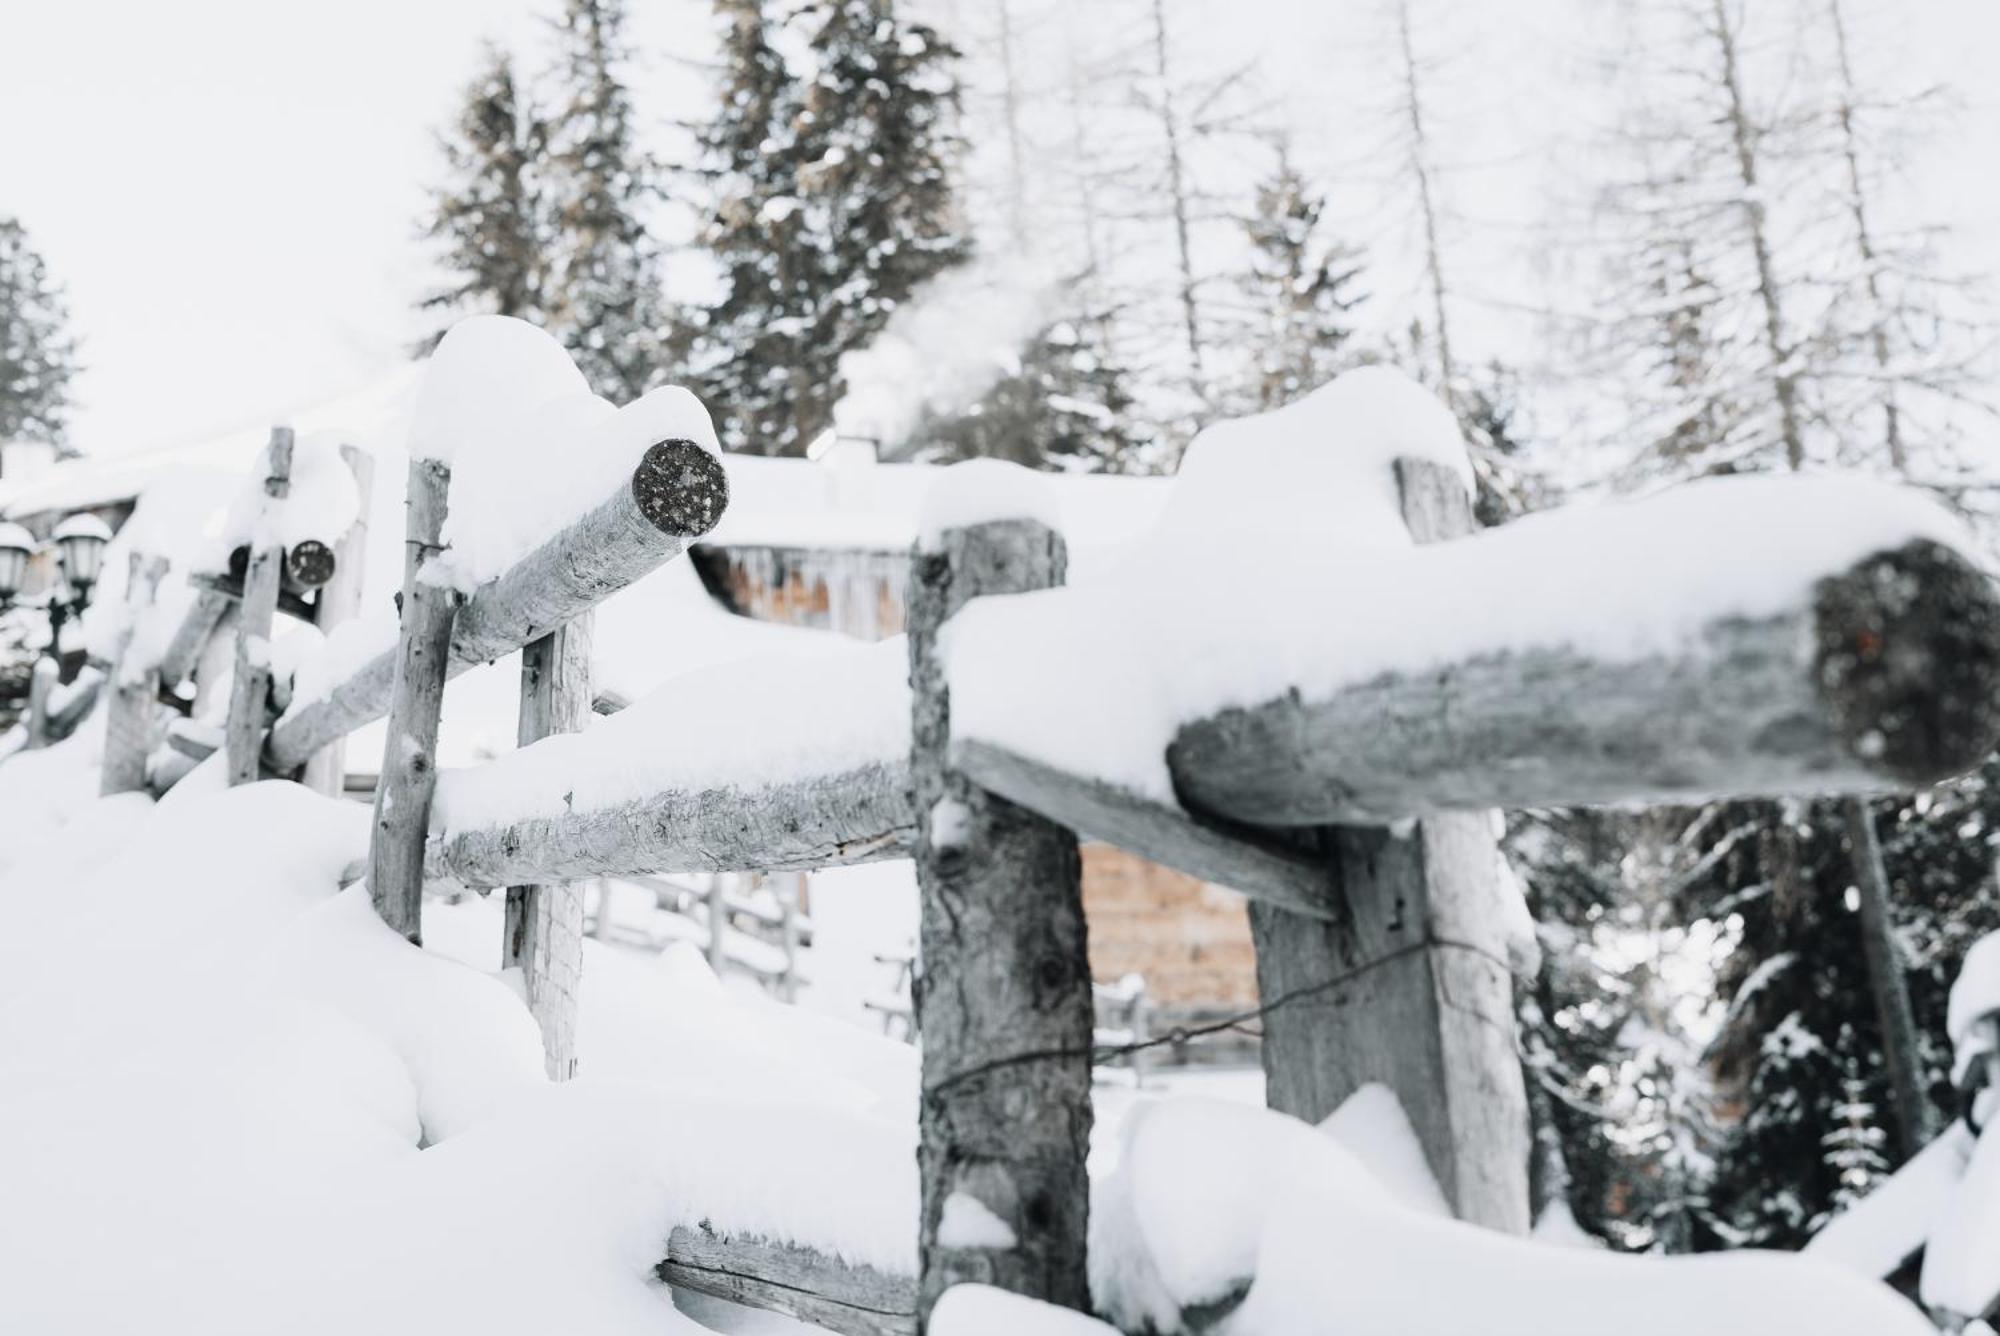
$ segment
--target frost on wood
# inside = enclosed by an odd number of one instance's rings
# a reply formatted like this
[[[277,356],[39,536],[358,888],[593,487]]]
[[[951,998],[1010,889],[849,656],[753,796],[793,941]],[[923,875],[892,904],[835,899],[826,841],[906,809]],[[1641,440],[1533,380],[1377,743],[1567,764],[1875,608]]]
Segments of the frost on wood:
[[[1059,584],[1066,566],[1062,539],[1038,522],[1008,520],[943,531],[935,551],[918,549],[910,588],[911,784],[923,824],[916,853],[921,899],[920,953],[925,969],[914,997],[924,1044],[919,1156],[923,1194],[920,1240],[920,1311],[926,1312],[953,1283],[978,1281],[1082,1311],[1089,1307],[1082,1255],[1088,1216],[1087,1153],[1094,1016],[1080,888],[1080,862],[1074,833],[977,787],[947,766],[951,732],[950,693],[937,643],[947,620],[975,597]],[[979,1203],[983,1229],[945,1231],[947,1204],[956,1196]],[[950,839],[939,841],[933,823],[942,812]]]
[[[281,585],[283,552],[278,522],[289,493],[294,436],[288,427],[273,428],[266,458],[260,510],[245,575],[237,625],[235,666],[225,739],[229,784],[248,784],[260,778],[264,731],[270,711],[271,673],[268,650]]]
[[[636,470],[605,501],[465,599],[449,647],[448,672],[454,676],[474,665],[501,658],[564,624],[683,552],[689,540],[717,522],[727,503],[727,477],[714,455],[689,441],[671,440],[650,446]],[[282,770],[298,766],[314,752],[386,711],[395,675],[395,650],[384,650],[327,689],[324,696],[296,705],[272,730],[269,749],[272,767]]]

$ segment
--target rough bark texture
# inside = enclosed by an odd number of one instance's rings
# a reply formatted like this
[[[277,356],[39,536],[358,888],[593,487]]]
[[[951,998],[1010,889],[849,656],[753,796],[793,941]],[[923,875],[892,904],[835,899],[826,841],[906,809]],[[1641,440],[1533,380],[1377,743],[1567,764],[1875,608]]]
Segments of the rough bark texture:
[[[911,856],[917,834],[907,766],[901,764],[875,764],[750,791],[732,788],[664,792],[623,805],[482,828],[446,830],[430,843],[429,876],[480,889],[539,880],[573,880],[595,876],[738,871],[747,868],[800,871]]]
[[[376,798],[370,860],[370,896],[384,922],[414,943],[421,941],[421,907],[426,835],[436,780],[436,744],[453,624],[461,598],[454,589],[422,579],[424,566],[437,554],[447,509],[450,469],[440,461],[414,458],[410,462],[402,621],[381,775]]]
[[[1060,537],[1037,523],[1004,520],[945,532],[940,551],[915,554],[909,599],[913,734],[911,777],[920,825],[916,859],[921,895],[921,976],[914,1003],[922,1035],[920,1321],[951,1284],[978,1281],[1086,1312],[1090,1304],[1085,1262],[1093,1007],[1075,833],[983,790],[947,767],[951,702],[937,639],[946,620],[973,597],[1046,587],[1062,582],[1066,558]],[[946,1199],[958,1194],[972,1198],[1012,1230],[1013,1247],[969,1246],[940,1236]]]
[[[367,546],[374,475],[374,456],[354,445],[341,445],[341,454],[354,478],[360,505],[354,522],[332,551],[333,562],[330,575],[320,586],[315,608],[315,625],[325,634],[361,615],[365,587]],[[335,742],[316,753],[305,765],[301,781],[315,791],[336,799],[343,795],[345,779],[343,742]]]
[[[1529,1229],[1529,1128],[1525,1086],[1515,1044],[1512,986],[1499,907],[1498,858],[1490,817],[1485,812],[1451,812],[1427,818],[1410,831],[1334,827],[1321,833],[1334,890],[1346,907],[1345,918],[1320,922],[1259,902],[1250,906],[1261,1004],[1274,1009],[1264,1016],[1262,1054],[1270,1106],[1317,1123],[1366,1083],[1379,1082],[1397,1093],[1443,1191],[1460,1219],[1517,1234]],[[1406,522],[1419,542],[1454,536],[1474,527],[1469,501],[1460,478],[1446,469],[1404,462],[1398,466]]]
[[[159,684],[164,691],[174,692],[193,674],[211,637],[234,602],[225,595],[205,589],[197,593],[162,656],[159,667]]]
[[[134,553],[133,576],[127,587],[128,623],[111,674],[100,791],[105,796],[145,790],[147,782],[147,762],[159,738],[158,670],[156,664],[129,662],[133,620],[150,606],[168,566],[164,558],[154,558],[142,565]]]
[[[1169,765],[1184,805],[1218,818],[1275,825],[1378,821],[1448,809],[1691,801],[1727,796],[1903,791],[1931,784],[1978,764],[2000,739],[2000,602],[1989,579],[1951,549],[1920,539],[1820,581],[1808,603],[1774,617],[1717,619],[1676,652],[1619,662],[1598,661],[1565,647],[1482,655],[1422,673],[1391,673],[1320,696],[1289,695],[1249,709],[1229,709],[1183,727],[1169,750]]]
[[[584,898],[581,884],[560,881],[512,886],[507,889],[503,965],[522,969],[528,1007],[542,1033],[547,1071],[553,1080],[568,1080],[576,1071],[576,1010],[582,970]],[[553,734],[582,731],[592,719],[591,654],[594,613],[586,612],[573,622],[523,648],[518,743],[523,746]]]
[[[727,476],[716,457],[689,442],[677,440],[651,446],[628,485],[464,601],[449,650],[449,671],[453,676],[475,665],[501,658],[563,625],[682,552],[690,541],[718,523],[727,502]],[[297,709],[272,730],[269,746],[271,768],[289,772],[321,748],[385,713],[393,688],[397,654],[389,651],[364,666],[325,697]]]
[[[283,551],[277,540],[277,515],[289,494],[293,435],[290,428],[276,427],[272,432],[267,455],[260,528],[264,536],[254,544],[247,567],[236,634],[234,678],[226,725],[227,779],[231,786],[252,783],[261,777],[260,758],[269,709],[271,680],[270,645],[281,582]]]
[[[656,1275],[668,1284],[755,1308],[779,1313],[848,1336],[908,1336],[916,1331],[916,1279],[861,1265],[852,1265],[808,1247],[775,1243],[752,1237],[723,1238],[707,1229],[681,1226],[671,1231],[666,1259],[656,1267]]]
[[[1932,1140],[1936,1132],[1934,1111],[1923,1086],[1921,1049],[1901,951],[1897,943],[1890,908],[1890,889],[1884,860],[1868,804],[1860,798],[1850,798],[1843,806],[1859,898],[1858,920],[1871,989],[1882,1028],[1881,1042],[1894,1100],[1900,1159],[1908,1160]]]
[[[1273,840],[1266,832],[1229,828],[1192,817],[1182,810],[1094,778],[1072,775],[987,742],[964,738],[952,744],[952,767],[986,790],[1090,838],[1099,839],[1167,867],[1313,917],[1330,919],[1338,913],[1321,857],[1302,848]]]

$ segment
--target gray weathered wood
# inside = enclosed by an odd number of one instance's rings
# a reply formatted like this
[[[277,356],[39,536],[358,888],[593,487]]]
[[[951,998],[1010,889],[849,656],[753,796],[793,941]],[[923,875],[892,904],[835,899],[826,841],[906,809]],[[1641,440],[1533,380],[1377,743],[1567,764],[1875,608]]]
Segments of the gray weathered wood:
[[[583,886],[571,881],[518,884],[507,889],[502,965],[522,969],[528,1007],[542,1033],[548,1073],[553,1080],[568,1080],[576,1070],[576,1011],[581,978],[584,917]],[[522,655],[518,743],[524,746],[553,734],[578,732],[589,725],[592,716],[591,661],[593,612],[585,612],[571,623],[525,646]]]
[[[441,532],[447,514],[450,467],[441,461],[416,457],[410,461],[401,629],[380,781],[377,792],[370,855],[370,897],[384,922],[412,942],[420,944],[424,851],[436,778],[436,745],[454,621],[462,598],[454,588],[424,578],[425,568],[440,551]]]
[[[979,739],[957,739],[952,743],[951,765],[983,788],[1088,837],[1102,840],[1159,864],[1313,917],[1326,918],[1336,914],[1323,861],[1312,852],[1273,839],[1267,832],[1226,828],[1100,780],[1071,774]]]
[[[343,443],[339,451],[354,480],[359,504],[354,522],[333,548],[331,574],[320,587],[315,604],[315,624],[324,635],[361,615],[366,581],[366,560],[375,468],[373,455],[357,446]],[[329,797],[342,797],[345,783],[343,742],[335,742],[317,752],[305,765],[301,777],[306,786]]]
[[[105,749],[101,769],[100,793],[105,796],[145,790],[147,782],[147,762],[159,738],[158,665],[131,661],[132,622],[151,606],[168,564],[163,557],[141,562],[136,552],[127,592],[128,624],[115,657],[117,661],[108,679],[111,683],[107,709]]]
[[[1447,1199],[1461,1219],[1512,1233],[1525,1233],[1530,1225],[1528,1183],[1529,1127],[1525,1088],[1514,1036],[1513,996],[1497,882],[1499,857],[1489,814],[1453,811],[1428,817],[1409,830],[1334,828],[1321,832],[1333,889],[1346,913],[1332,922],[1309,919],[1272,905],[1252,902],[1251,923],[1263,1017],[1262,1055],[1270,1106],[1312,1122],[1320,1122],[1363,1085],[1378,1081],[1397,1093]],[[1457,535],[1475,527],[1468,497],[1459,476],[1436,465],[1398,466],[1406,519],[1419,542]]]
[[[1988,578],[1951,549],[1920,539],[1820,581],[1809,601],[1774,617],[1718,619],[1677,652],[1609,663],[1561,646],[1480,655],[1422,673],[1390,673],[1320,696],[1289,695],[1252,708],[1225,710],[1181,728],[1167,757],[1177,793],[1190,811],[1272,826],[1377,821],[1448,809],[1687,801],[1729,796],[1908,791],[1973,767],[2000,741],[2000,600]]]
[[[493,827],[447,830],[432,841],[427,861],[430,877],[481,889],[535,881],[651,873],[729,872],[744,869],[807,870],[909,856],[915,842],[916,821],[906,764],[879,763],[749,791],[728,787],[659,793],[629,803]]]
[[[959,1282],[981,1282],[1082,1311],[1090,1308],[1085,1256],[1089,1197],[1087,1172],[1094,1014],[1075,833],[979,787],[948,767],[951,701],[938,639],[947,620],[974,597],[1060,585],[1067,561],[1061,536],[1037,522],[1010,519],[945,531],[937,550],[914,553],[908,607],[913,720],[911,774],[920,830],[915,860],[921,892],[921,977],[914,1003],[923,1041],[919,1160],[921,1189],[919,1325],[946,1288]],[[1011,1231],[1012,1246],[946,1237],[940,1227],[948,1200],[968,1197]]]
[[[1907,968],[1896,936],[1887,871],[1870,808],[1864,799],[1852,797],[1842,805],[1858,895],[1858,923],[1871,992],[1881,1030],[1882,1053],[1889,1076],[1900,1161],[1913,1157],[1936,1136],[1934,1109],[1924,1085],[1922,1050],[1907,981]]]
[[[622,484],[609,499],[543,544],[503,575],[471,594],[460,611],[450,649],[449,672],[454,675],[477,664],[502,658],[562,625],[681,553],[691,540],[715,526],[727,505],[727,478],[719,459],[689,441],[673,440],[651,446],[628,484]],[[294,769],[322,747],[384,714],[392,692],[397,654],[386,651],[320,699],[302,706],[274,726],[269,742],[270,764],[277,770]]]
[[[916,1279],[850,1263],[808,1247],[776,1243],[753,1237],[723,1237],[706,1228],[681,1226],[670,1232],[666,1258],[656,1267],[657,1277],[673,1286],[787,1316],[848,1336],[912,1336],[916,1331]]]
[[[174,692],[192,675],[205,647],[233,602],[226,595],[207,590],[197,592],[162,655],[159,667],[159,684],[164,691]]]
[[[271,638],[281,583],[283,551],[276,536],[279,529],[277,514],[289,496],[293,433],[289,427],[273,427],[265,461],[264,497],[258,526],[260,533],[249,559],[237,628],[234,677],[226,727],[227,777],[231,787],[260,779],[260,760],[270,703],[271,665]]]
[[[60,678],[60,669],[53,659],[39,656],[31,667],[28,702],[25,720],[27,737],[23,750],[33,750],[45,747],[57,739],[52,736],[51,719],[51,702]]]

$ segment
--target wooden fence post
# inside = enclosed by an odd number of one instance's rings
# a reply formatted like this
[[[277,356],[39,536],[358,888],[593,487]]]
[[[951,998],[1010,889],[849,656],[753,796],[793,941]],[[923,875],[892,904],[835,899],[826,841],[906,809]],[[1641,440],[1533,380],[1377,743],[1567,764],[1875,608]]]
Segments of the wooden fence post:
[[[1333,921],[1312,919],[1259,901],[1249,905],[1260,993],[1265,1005],[1300,990],[1312,990],[1264,1017],[1262,1050],[1269,1106],[1312,1122],[1323,1120],[1364,1083],[1384,1083],[1397,1093],[1448,1201],[1460,1219],[1519,1235],[1529,1229],[1529,1132],[1525,1087],[1515,1041],[1512,986],[1498,904],[1498,852],[1488,812],[1454,812],[1426,818],[1409,829],[1327,827],[1321,837],[1346,914]],[[1455,472],[1434,464],[1403,459],[1396,468],[1406,522],[1419,542],[1459,536],[1476,527],[1463,483]]]
[[[448,672],[451,631],[461,597],[455,589],[423,580],[423,568],[440,550],[451,472],[448,463],[414,456],[409,469],[401,631],[395,666],[385,748],[375,805],[369,879],[373,903],[384,922],[414,943],[420,943],[424,853],[436,776],[436,747],[443,692]]]
[[[246,572],[236,632],[234,677],[225,733],[228,782],[232,787],[260,779],[263,738],[268,719],[271,678],[270,644],[283,572],[283,548],[279,540],[278,514],[289,494],[294,432],[288,427],[273,427],[266,457],[265,494]]]
[[[103,797],[145,789],[147,762],[159,737],[159,669],[157,663],[139,664],[128,662],[133,629],[129,625],[116,661],[112,665],[100,790]],[[143,562],[135,552],[126,594],[129,618],[137,619],[151,604],[168,566],[164,558],[155,557]]]
[[[53,658],[38,655],[31,666],[28,701],[25,717],[26,739],[23,750],[35,750],[48,746],[52,742],[50,717],[52,697],[60,681],[60,668]]]
[[[339,450],[353,477],[360,505],[354,522],[338,540],[334,550],[335,566],[332,578],[318,590],[314,624],[325,634],[338,626],[357,617],[362,609],[365,584],[367,539],[373,490],[374,460],[372,454],[352,444],[343,444]],[[344,737],[323,748],[308,761],[302,773],[302,783],[315,791],[336,799],[344,796]]]
[[[553,1080],[567,1080],[576,1073],[576,1009],[582,969],[584,897],[581,883],[561,882],[552,884],[514,886],[507,889],[503,965],[522,968],[528,1006],[542,1033],[548,1073]],[[552,734],[578,732],[588,726],[592,714],[591,653],[594,612],[586,612],[568,624],[526,645],[522,652],[518,740],[522,747]]]
[[[935,549],[915,552],[908,599],[913,720],[912,780],[920,829],[916,858],[921,894],[921,976],[915,987],[915,1010],[922,1035],[920,1321],[949,1285],[972,1280],[1087,1312],[1088,1147],[1094,1016],[1075,833],[979,788],[947,766],[951,702],[938,640],[945,622],[973,597],[1055,586],[1065,577],[1066,554],[1061,536],[1035,521],[1005,520],[946,530]]]

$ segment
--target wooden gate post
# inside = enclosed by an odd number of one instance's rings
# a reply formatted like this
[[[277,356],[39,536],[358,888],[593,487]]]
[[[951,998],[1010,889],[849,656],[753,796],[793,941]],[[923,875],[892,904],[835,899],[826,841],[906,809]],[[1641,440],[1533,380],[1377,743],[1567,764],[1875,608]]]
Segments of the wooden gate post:
[[[245,577],[236,631],[234,677],[225,734],[228,783],[233,787],[260,779],[264,731],[268,721],[271,675],[270,644],[283,572],[283,555],[278,514],[289,494],[293,439],[291,427],[273,427],[267,453],[264,493]]]
[[[412,456],[409,469],[401,625],[383,759],[375,804],[369,875],[372,902],[385,923],[412,942],[420,944],[424,852],[436,779],[436,748],[443,692],[448,673],[451,632],[461,597],[455,589],[423,580],[423,568],[440,550],[451,472],[448,463]]]
[[[1428,816],[1410,829],[1328,827],[1321,836],[1347,917],[1329,923],[1256,901],[1249,904],[1260,994],[1266,1005],[1297,990],[1312,990],[1264,1017],[1262,1050],[1269,1106],[1314,1123],[1324,1119],[1363,1084],[1384,1083],[1397,1093],[1448,1201],[1462,1220],[1521,1235],[1529,1230],[1529,1126],[1499,894],[1496,840],[1487,811]],[[1405,459],[1395,465],[1405,520],[1418,542],[1456,537],[1476,527],[1465,488],[1457,473],[1433,463]]]
[[[133,630],[130,624],[151,605],[168,566],[164,558],[156,557],[144,561],[134,552],[127,590],[128,626],[115,662],[110,667],[110,692],[107,707],[106,735],[99,794],[108,796],[145,789],[148,760],[159,738],[159,670],[157,662],[142,664],[129,662]]]
[[[507,890],[503,966],[522,968],[528,1006],[542,1033],[548,1072],[552,1080],[567,1080],[576,1073],[576,1011],[582,968],[584,897],[581,883],[512,886]],[[518,739],[522,747],[552,734],[578,732],[588,726],[592,714],[591,653],[594,613],[586,612],[573,621],[523,647]]]
[[[920,831],[915,861],[921,889],[921,977],[913,988],[922,1044],[920,1320],[952,1283],[979,1281],[1079,1310],[1090,1307],[1085,1261],[1093,1006],[1080,887],[1080,862],[1074,833],[977,787],[946,766],[951,705],[938,637],[947,620],[974,597],[1048,587],[1063,582],[1067,556],[1061,536],[1035,521],[1004,520],[944,531],[935,549],[915,552],[908,600],[913,718],[912,780]]]
[[[365,587],[367,539],[373,491],[374,456],[357,446],[344,443],[339,450],[353,477],[359,503],[355,521],[336,543],[334,576],[316,593],[315,625],[325,634],[360,615]],[[301,781],[315,791],[336,799],[344,796],[344,738],[325,747],[307,762]]]

